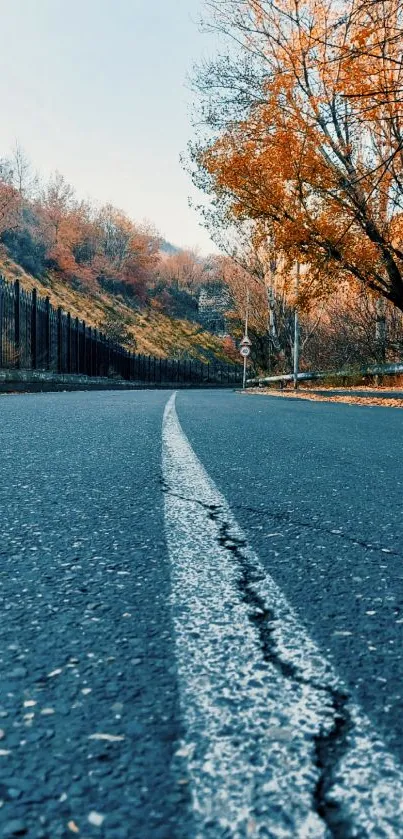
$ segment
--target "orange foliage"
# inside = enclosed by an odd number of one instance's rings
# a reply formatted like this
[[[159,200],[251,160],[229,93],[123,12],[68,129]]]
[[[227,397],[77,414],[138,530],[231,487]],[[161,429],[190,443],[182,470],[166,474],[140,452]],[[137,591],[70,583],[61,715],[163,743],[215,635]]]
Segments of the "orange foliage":
[[[280,258],[281,271],[291,284],[296,261],[302,265],[299,299],[302,305],[332,292],[346,279],[363,284],[403,310],[403,135],[401,124],[403,93],[401,54],[403,46],[400,0],[357,3],[351,0],[280,0],[275,4],[261,0],[213,2],[217,25],[237,37],[255,72],[244,76],[245,97],[250,84],[250,108],[226,120],[223,101],[219,135],[196,149],[194,156],[200,170],[208,176],[208,189],[223,209],[223,217],[251,220],[256,234],[269,240]],[[239,70],[229,64],[222,88],[239,83]],[[228,19],[235,22],[229,29]]]
[[[163,256],[160,261],[158,272],[160,278],[169,285],[173,285],[179,288],[190,290],[197,290],[203,282],[203,278],[204,264],[195,251],[189,250],[182,250],[168,255]]]
[[[8,183],[0,181],[0,233],[8,229],[12,229],[17,223],[20,205],[20,198],[17,191]]]
[[[65,276],[67,281],[78,280],[82,285],[94,287],[98,281],[106,280],[126,288],[141,299],[159,260],[160,238],[154,230],[146,225],[136,225],[121,211],[108,204],[97,211],[88,203],[77,200],[73,187],[57,171],[42,190],[33,196],[25,197],[24,190],[16,188],[13,161],[5,161],[0,168],[0,233],[12,230],[24,240],[24,247],[31,247],[32,251],[39,245],[43,248],[46,265],[55,269]]]

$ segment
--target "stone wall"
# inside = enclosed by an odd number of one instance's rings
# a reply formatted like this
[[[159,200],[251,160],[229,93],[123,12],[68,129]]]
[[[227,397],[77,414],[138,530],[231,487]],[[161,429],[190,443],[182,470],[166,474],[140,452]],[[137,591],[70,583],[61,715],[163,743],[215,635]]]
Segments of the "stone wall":
[[[199,319],[205,329],[220,337],[226,337],[228,334],[227,314],[232,305],[231,296],[227,287],[220,283],[211,283],[203,286],[200,290],[198,304],[198,309]]]

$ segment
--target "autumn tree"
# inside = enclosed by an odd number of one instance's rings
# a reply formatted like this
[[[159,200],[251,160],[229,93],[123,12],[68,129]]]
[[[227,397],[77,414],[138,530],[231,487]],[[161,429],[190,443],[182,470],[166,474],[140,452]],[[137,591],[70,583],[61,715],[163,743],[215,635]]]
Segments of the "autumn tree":
[[[135,294],[140,298],[144,298],[145,291],[159,260],[160,238],[152,226],[145,224],[136,226],[126,214],[110,205],[105,205],[98,214],[95,221],[99,234],[99,245],[97,257],[97,268],[99,275],[109,281],[122,283],[130,293]]]
[[[24,150],[18,142],[16,142],[9,158],[4,161],[8,172],[8,177],[11,184],[18,193],[23,202],[34,199],[39,189],[39,180],[38,176],[34,171],[30,160]]]
[[[400,0],[380,0],[373,2],[350,0],[253,0],[209,0],[210,25],[231,37],[232,43],[228,55],[200,68],[194,84],[202,98],[201,119],[206,129],[191,148],[195,180],[209,194],[222,219],[249,220],[256,235],[272,241],[288,284],[296,261],[307,268],[301,272],[299,299],[304,304],[333,292],[346,279],[357,288],[364,287],[403,310],[403,214],[402,51],[403,43],[402,14]]]
[[[13,180],[13,173],[9,158],[0,159],[0,234],[9,229],[14,229],[18,223],[21,209],[21,196],[17,189]]]
[[[80,208],[73,188],[60,173],[56,172],[50,179],[44,188],[36,203],[36,208],[42,229],[42,235],[47,247],[49,259],[62,271],[73,274],[76,268],[76,263],[74,255],[74,248],[80,240]]]
[[[185,249],[166,255],[161,254],[157,272],[162,281],[179,288],[197,291],[203,281],[204,262],[196,250]]]
[[[20,202],[18,194],[15,190],[9,183],[2,181],[0,176],[0,234],[4,231],[15,227],[18,221]]]

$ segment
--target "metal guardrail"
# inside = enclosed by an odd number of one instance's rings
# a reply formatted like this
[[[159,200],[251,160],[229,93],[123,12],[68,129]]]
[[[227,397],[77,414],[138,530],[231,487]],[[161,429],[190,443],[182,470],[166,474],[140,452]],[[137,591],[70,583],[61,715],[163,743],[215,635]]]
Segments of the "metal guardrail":
[[[319,380],[329,378],[351,378],[359,376],[380,375],[390,375],[403,374],[403,363],[392,363],[394,364],[374,365],[352,369],[347,369],[335,371],[314,371],[302,372],[298,374],[298,382]],[[294,381],[294,376],[291,372],[290,374],[285,374],[247,379],[246,385],[257,386],[268,383],[282,382]]]

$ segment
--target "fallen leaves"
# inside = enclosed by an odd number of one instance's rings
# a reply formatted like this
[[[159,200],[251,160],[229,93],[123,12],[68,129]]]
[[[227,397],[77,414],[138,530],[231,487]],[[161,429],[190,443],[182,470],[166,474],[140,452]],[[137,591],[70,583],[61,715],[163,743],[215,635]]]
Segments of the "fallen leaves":
[[[278,397],[293,399],[299,399],[324,402],[336,402],[366,406],[375,406],[384,407],[403,408],[403,399],[391,398],[385,398],[373,396],[362,397],[347,393],[344,395],[333,395],[330,391],[328,395],[318,394],[310,390],[290,391],[285,392],[267,388],[258,388],[260,389],[247,391],[247,395],[258,395]]]

